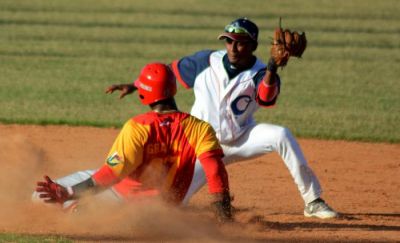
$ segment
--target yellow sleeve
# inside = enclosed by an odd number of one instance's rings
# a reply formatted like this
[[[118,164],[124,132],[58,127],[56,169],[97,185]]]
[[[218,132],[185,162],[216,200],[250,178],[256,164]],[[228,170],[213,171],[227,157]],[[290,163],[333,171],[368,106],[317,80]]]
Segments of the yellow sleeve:
[[[114,142],[106,160],[106,165],[110,167],[113,171],[114,175],[121,179],[125,177],[134,171],[143,161],[143,151],[144,145],[148,138],[149,130],[147,126],[140,124],[132,120],[125,123],[122,129]]]
[[[217,138],[214,130],[209,123],[198,119],[192,116],[190,116],[182,122],[185,127],[185,134],[188,139],[190,144],[192,145],[195,150],[196,156],[198,157],[203,153],[219,149],[221,149],[219,142]]]

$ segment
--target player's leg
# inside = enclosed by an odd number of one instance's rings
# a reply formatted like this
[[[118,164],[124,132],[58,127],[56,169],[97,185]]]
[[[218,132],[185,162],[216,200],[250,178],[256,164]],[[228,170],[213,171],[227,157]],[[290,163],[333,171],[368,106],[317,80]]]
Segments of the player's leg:
[[[187,205],[192,197],[200,188],[206,184],[206,178],[205,173],[199,160],[196,160],[194,172],[192,180],[187,193],[186,194],[181,204],[185,206],[186,205]]]
[[[269,124],[258,124],[251,128],[232,145],[224,147],[224,152],[227,158],[225,162],[227,164],[233,163],[241,160],[259,156],[271,152],[278,152],[293,178],[306,205],[321,196],[321,188],[317,178],[309,166],[299,145],[291,133],[289,129],[281,126]]]
[[[279,154],[287,167],[294,180],[305,203],[304,215],[308,217],[331,218],[336,217],[337,213],[328,206],[320,197],[322,192],[320,184],[316,176],[309,166],[299,145],[289,129],[284,127],[270,124],[258,124],[250,129],[232,146],[228,146],[224,148],[224,152],[227,156],[226,164],[232,163],[246,158],[250,158],[274,151]]]
[[[228,144],[221,144],[225,155],[223,159],[225,165],[251,158],[260,156],[267,153],[275,151],[279,153],[289,170],[299,188],[301,194],[306,203],[310,202],[319,197],[321,190],[317,179],[308,167],[300,148],[288,129],[280,126],[269,124],[259,124],[250,128],[240,137],[232,143]],[[206,182],[205,175],[201,165],[197,160],[193,178],[188,191],[182,203],[187,204],[189,200]]]
[[[276,151],[282,158],[285,164],[289,170],[295,182],[306,205],[320,197],[321,193],[320,185],[315,175],[309,167],[297,142],[289,130],[281,126],[269,124],[258,124],[251,128],[232,144],[226,145],[222,145],[225,155],[224,161],[225,165],[246,159],[259,156],[269,152]],[[192,196],[206,183],[205,176],[200,163],[197,161],[194,175],[192,182],[183,202],[186,205]]]
[[[259,156],[265,153],[273,151],[269,146],[264,146],[263,142],[253,144],[251,149],[248,148],[250,144],[248,138],[250,134],[254,127],[252,127],[234,142],[229,144],[221,144],[222,148],[224,152],[224,156],[223,161],[225,165],[235,162],[239,161],[246,158],[246,159]],[[199,160],[197,160],[195,164],[194,174],[189,188],[181,205],[187,205],[193,195],[203,187],[206,183],[206,178],[205,173]]]

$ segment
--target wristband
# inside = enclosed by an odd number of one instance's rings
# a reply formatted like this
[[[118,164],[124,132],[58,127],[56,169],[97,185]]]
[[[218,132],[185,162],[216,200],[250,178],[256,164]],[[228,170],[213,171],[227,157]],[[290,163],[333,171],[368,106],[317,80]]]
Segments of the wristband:
[[[260,101],[264,103],[273,101],[276,97],[278,93],[278,87],[276,82],[270,85],[265,83],[266,82],[262,81],[259,86],[258,89],[258,94],[257,96]]]
[[[67,192],[69,197],[72,198],[74,195],[74,191],[72,187],[71,186],[67,186],[69,187],[66,187]]]
[[[68,193],[72,192],[71,196],[72,194],[74,197],[78,197],[82,195],[81,194],[85,192],[89,189],[95,189],[95,184],[91,177],[86,180],[74,185],[71,187],[67,187],[67,189]]]
[[[278,66],[277,65],[274,59],[271,57],[268,62],[267,66],[267,70],[273,73],[276,73],[277,71]]]

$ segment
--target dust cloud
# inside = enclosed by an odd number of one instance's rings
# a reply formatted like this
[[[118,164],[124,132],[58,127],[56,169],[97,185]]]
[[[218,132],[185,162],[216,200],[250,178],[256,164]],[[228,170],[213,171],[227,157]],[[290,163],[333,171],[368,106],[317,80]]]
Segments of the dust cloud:
[[[28,201],[29,197],[27,197],[35,188],[34,178],[38,176],[37,172],[44,169],[44,164],[39,163],[44,159],[44,152],[27,141],[25,137],[21,135],[14,135],[10,137],[0,137],[0,157],[1,161],[0,180],[0,198],[2,205],[1,210],[2,214],[4,211],[8,212],[13,211],[13,206],[25,203]]]
[[[77,240],[94,241],[113,241],[117,240],[124,241],[151,241],[155,240],[180,241],[187,239],[191,241],[212,242],[219,242],[224,241],[211,215],[200,215],[196,212],[192,212],[154,201],[150,201],[131,204],[109,204],[103,201],[95,201],[88,197],[81,200],[77,211],[73,213],[63,212],[58,205],[39,203],[32,203],[31,195],[35,188],[36,181],[42,177],[44,171],[52,170],[52,166],[46,157],[45,150],[32,143],[22,135],[13,135],[8,137],[0,136],[0,156],[2,163],[0,174],[0,232],[10,232],[36,234],[54,234],[67,236]]]
[[[314,170],[326,189],[324,199],[342,214],[350,216],[329,221],[304,218],[302,211],[303,203],[285,165],[277,154],[271,154],[249,161],[245,164],[239,163],[228,166],[231,189],[234,194],[235,222],[229,225],[217,226],[207,205],[207,188],[196,194],[188,208],[182,209],[165,205],[159,202],[146,202],[136,205],[111,205],[89,198],[81,201],[78,212],[73,214],[64,213],[58,206],[32,203],[30,197],[35,187],[35,182],[43,178],[44,173],[55,179],[79,170],[94,169],[102,164],[114,139],[118,134],[118,129],[111,129],[88,127],[17,125],[0,125],[0,233],[7,232],[66,236],[78,242],[294,242],[341,242],[345,241],[358,242],[398,242],[400,225],[399,216],[400,211],[398,169],[400,165],[399,144],[385,144],[301,139],[299,140]]]

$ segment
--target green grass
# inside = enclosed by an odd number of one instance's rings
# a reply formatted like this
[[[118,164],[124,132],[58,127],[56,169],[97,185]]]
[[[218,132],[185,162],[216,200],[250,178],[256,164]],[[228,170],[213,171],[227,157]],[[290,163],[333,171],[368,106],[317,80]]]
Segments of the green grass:
[[[259,110],[256,116],[257,121],[280,124],[289,127],[298,137],[400,143],[400,69],[400,2],[395,0],[374,1],[370,0],[305,1],[295,0],[272,1],[250,0],[245,1],[211,0],[172,0],[168,1],[144,0],[133,1],[121,0],[112,1],[104,0],[65,1],[57,0],[1,0],[0,8],[0,122],[5,123],[63,124],[120,127],[126,119],[148,109],[137,102],[135,94],[119,101],[116,95],[105,95],[104,90],[109,84],[131,82],[145,63],[152,61],[168,62],[202,49],[218,49],[224,46],[215,38],[226,24],[234,18],[245,16],[252,18],[260,27],[260,45],[256,53],[263,61],[268,59],[268,45],[274,28],[278,23],[279,16],[283,17],[283,26],[306,31],[309,45],[302,60],[292,59],[287,67],[280,71],[283,84],[279,101],[275,108]],[[177,101],[182,111],[189,111],[193,100],[192,92],[180,88],[177,97]]]
[[[54,242],[61,243],[69,243],[74,241],[68,239],[64,237],[54,236],[38,236],[28,235],[18,234],[4,233],[0,233],[0,242],[8,242],[17,243],[15,242],[22,243],[56,243]]]

